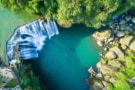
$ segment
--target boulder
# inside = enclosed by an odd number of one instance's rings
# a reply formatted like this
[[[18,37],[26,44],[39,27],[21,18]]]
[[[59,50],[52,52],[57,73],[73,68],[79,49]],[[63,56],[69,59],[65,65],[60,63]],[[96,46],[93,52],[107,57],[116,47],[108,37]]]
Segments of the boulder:
[[[129,35],[130,33],[130,31],[124,31],[125,35]]]
[[[114,40],[114,37],[110,37],[107,41],[108,42],[110,42]]]
[[[108,74],[108,75],[114,73],[114,71],[117,69],[112,67],[112,66],[106,64],[102,64],[100,68],[99,69],[100,73],[101,71],[103,75]]]
[[[119,68],[121,65],[119,62],[120,61],[115,60],[111,60],[107,62],[109,63],[108,64],[113,67]]]
[[[125,18],[126,21],[130,21],[131,19],[131,15],[127,15]]]
[[[0,82],[0,87],[1,87],[5,86],[8,82],[14,79],[16,79],[16,77],[12,69],[10,68],[4,67],[0,67],[0,76],[2,79]]]
[[[132,28],[128,26],[124,28],[126,29],[124,30],[131,32],[132,32]]]
[[[122,31],[118,31],[120,32],[117,32],[117,37],[122,37],[126,34]]]
[[[91,77],[96,76],[96,72],[94,71],[92,67],[91,66],[88,70],[88,71],[91,75]]]
[[[132,20],[133,23],[135,23],[135,17],[133,17]]]
[[[135,77],[134,77],[130,79],[129,82],[131,85],[135,85]]]
[[[104,44],[102,41],[98,41],[96,42],[98,46],[102,47]]]
[[[111,77],[109,80],[109,82],[114,83],[115,82],[115,78]]]
[[[107,41],[107,40],[111,35],[111,31],[109,30],[104,30],[106,31],[99,32],[95,32],[93,35],[94,38],[99,46],[103,46],[105,44],[103,43]]]
[[[101,62],[98,62],[96,66],[97,66],[98,69],[100,69],[102,65]]]
[[[0,88],[0,90],[22,90],[24,89],[20,89],[22,88],[18,85],[12,88]],[[27,88],[27,90],[28,90],[28,89]]]
[[[120,23],[121,24],[125,24],[127,22],[125,20],[121,20]]]
[[[93,86],[92,85],[92,90],[103,90],[104,86],[99,82],[95,82]]]
[[[112,77],[108,75],[104,75],[104,80],[107,81]]]
[[[123,57],[124,56],[124,52],[121,51],[118,47],[119,46],[115,46],[113,47],[109,50],[115,52],[115,54],[119,57]]]
[[[122,24],[121,26],[120,24],[120,30],[123,30],[121,31],[125,30],[126,26]]]
[[[130,47],[129,45],[130,50],[135,51],[135,40],[130,44]]]
[[[127,46],[125,45],[121,45],[121,48],[124,50],[128,49],[127,48]]]
[[[97,73],[96,76],[96,78],[102,80],[103,78],[103,77],[102,73]]]
[[[133,38],[133,36],[128,36],[130,35],[126,36],[120,39],[120,44],[129,46],[130,43]]]
[[[102,81],[103,85],[106,87],[107,87],[111,84],[106,81]],[[107,88],[106,90],[108,90]]]
[[[105,55],[106,58],[109,59],[115,59],[117,56],[114,52],[110,51],[108,51]]]

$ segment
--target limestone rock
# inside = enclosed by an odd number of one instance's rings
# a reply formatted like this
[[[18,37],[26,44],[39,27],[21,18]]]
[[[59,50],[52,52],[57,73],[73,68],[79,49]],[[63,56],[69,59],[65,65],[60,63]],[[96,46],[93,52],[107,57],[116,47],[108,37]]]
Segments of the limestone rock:
[[[127,46],[122,44],[121,47],[123,50],[127,49]]]
[[[108,87],[110,84],[108,82],[104,81],[102,81],[103,85],[106,87]]]
[[[106,31],[99,32],[95,32],[93,35],[94,38],[99,46],[103,46],[105,44],[103,43],[107,41],[107,40],[111,35],[111,31],[109,30],[104,30]]]
[[[91,66],[88,70],[88,71],[91,75],[91,77],[95,76],[96,74],[96,73]]]
[[[0,82],[1,83],[0,86],[1,87],[5,86],[10,80],[15,79],[16,79],[16,77],[12,69],[10,68],[4,67],[0,67],[0,76],[2,79]]]
[[[22,90],[20,86],[18,85],[12,88],[0,88],[0,90]]]
[[[106,58],[109,59],[115,59],[117,57],[115,53],[111,51],[108,51],[105,55]]]
[[[111,48],[110,51],[112,51],[116,53],[118,57],[123,57],[124,56],[124,52],[121,51],[118,47],[119,46],[115,46]]]
[[[109,80],[109,82],[114,83],[115,82],[115,78],[111,77]]]
[[[102,41],[97,41],[97,45],[99,45],[101,47],[104,45]]]
[[[103,79],[103,77],[102,73],[97,73],[96,75],[96,79],[97,78],[101,80]]]
[[[103,63],[99,69],[100,73],[101,71],[103,75],[108,74],[110,74],[114,72],[114,70],[117,70],[111,66],[104,64],[103,66]]]
[[[113,67],[119,68],[121,65],[118,61],[114,60],[109,60],[111,61],[107,61],[109,62],[107,63]]]
[[[111,78],[109,75],[104,75],[104,80],[107,81]]]
[[[129,47],[132,51],[135,51],[135,41],[133,41]]]
[[[128,36],[130,35],[126,36],[120,39],[120,44],[129,46],[130,42],[133,38],[133,36]]]
[[[92,90],[103,90],[104,86],[100,83],[99,82],[95,82],[93,86],[92,85]]]
[[[96,66],[98,67],[96,68],[101,68],[101,64],[102,66],[101,62],[98,62]]]

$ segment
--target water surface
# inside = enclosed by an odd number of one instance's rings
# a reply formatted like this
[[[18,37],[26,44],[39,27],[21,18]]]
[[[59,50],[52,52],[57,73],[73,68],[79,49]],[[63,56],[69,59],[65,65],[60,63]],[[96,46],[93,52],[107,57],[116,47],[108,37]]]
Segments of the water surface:
[[[89,90],[89,88],[87,84],[86,83],[85,79],[89,77],[89,73],[87,71],[90,66],[96,67],[95,66],[99,59],[99,50],[92,37],[92,32],[89,31],[91,30],[82,25],[72,25],[74,26],[68,29],[59,28],[60,32],[61,33],[57,36],[54,36],[51,40],[47,41],[46,40],[46,44],[43,49],[40,53],[40,56],[38,61],[36,61],[36,63],[35,67],[39,70],[42,77],[42,80],[44,80],[45,84],[49,90]]]
[[[74,26],[68,29],[58,28],[60,29],[60,33],[59,35],[54,37],[50,40],[46,41],[46,44],[40,54],[39,60],[35,61],[35,67],[38,71],[38,72],[42,79],[44,83],[44,85],[46,85],[49,90],[89,90],[89,88],[85,81],[85,79],[89,77],[89,72],[88,74],[87,70],[90,66],[94,66],[95,67],[97,62],[99,59],[99,53],[98,55],[99,50],[96,45],[91,35],[92,33],[90,30],[82,25],[72,25]],[[0,26],[0,55],[4,58],[2,59],[6,60],[6,54],[5,50],[6,42],[13,33],[13,32],[16,27],[26,23],[26,21],[19,19],[16,15],[12,13],[8,10],[3,8],[0,5],[0,21],[1,19]],[[29,21],[31,20],[28,20],[27,22]]]

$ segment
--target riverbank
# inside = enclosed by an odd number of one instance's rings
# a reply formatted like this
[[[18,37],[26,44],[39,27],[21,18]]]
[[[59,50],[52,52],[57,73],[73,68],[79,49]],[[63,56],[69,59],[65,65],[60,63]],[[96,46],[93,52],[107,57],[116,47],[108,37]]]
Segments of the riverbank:
[[[103,50],[101,54],[101,58],[99,62],[97,64],[97,71],[95,71],[91,68],[90,67],[88,71],[91,73],[90,79],[89,77],[88,81],[91,86],[91,89],[94,90],[134,90],[135,88],[135,79],[134,81],[135,75],[134,67],[135,65],[135,56],[134,58],[135,52],[135,26],[135,13],[134,15],[135,9],[134,9],[122,14],[123,15],[113,17],[111,22],[110,23],[110,30],[105,30],[101,32],[94,32],[96,33],[92,35],[95,39],[97,43]]]

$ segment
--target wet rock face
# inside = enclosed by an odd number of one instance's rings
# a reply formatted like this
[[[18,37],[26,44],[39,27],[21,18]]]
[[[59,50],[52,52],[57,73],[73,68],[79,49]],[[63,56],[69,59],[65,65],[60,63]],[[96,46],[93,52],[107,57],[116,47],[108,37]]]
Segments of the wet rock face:
[[[39,52],[42,48],[44,44],[44,40],[45,42],[46,40],[51,38],[53,36],[59,34],[58,29],[54,20],[48,21],[35,20],[35,21],[29,23],[25,25],[19,27],[15,29],[15,30],[12,36],[11,37],[7,42],[7,56],[8,54],[9,61],[11,64],[16,62],[14,54],[14,48],[18,43],[19,49],[18,47],[20,59],[23,60],[38,58],[38,50]]]

